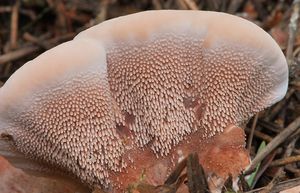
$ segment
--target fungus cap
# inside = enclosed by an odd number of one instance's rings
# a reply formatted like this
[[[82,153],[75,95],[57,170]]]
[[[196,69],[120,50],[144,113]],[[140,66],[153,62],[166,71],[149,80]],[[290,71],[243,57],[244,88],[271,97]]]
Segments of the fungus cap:
[[[237,128],[254,114],[283,98],[286,92],[288,83],[288,70],[284,55],[274,40],[265,32],[254,24],[241,18],[222,13],[199,11],[148,11],[106,21],[82,32],[72,40],[47,51],[35,59],[27,63],[16,72],[11,77],[0,90],[0,132],[11,135],[15,149],[30,158],[71,173],[89,185],[97,184],[106,187],[118,184],[118,174],[133,175],[138,178],[143,169],[133,158],[145,154],[152,158],[144,161],[145,165],[159,162],[165,159],[177,159],[180,148],[193,152],[203,153],[204,149],[188,142],[203,143],[210,141],[222,141],[223,130],[231,125]],[[240,148],[245,156],[242,142],[236,148],[229,140],[219,147],[233,152]],[[228,171],[241,171],[247,161],[238,165],[238,169],[229,168]],[[243,134],[237,129],[240,140],[244,141]],[[211,170],[220,175],[211,165],[207,170]],[[228,144],[232,145],[232,150],[227,149]],[[217,154],[211,159],[218,159]]]

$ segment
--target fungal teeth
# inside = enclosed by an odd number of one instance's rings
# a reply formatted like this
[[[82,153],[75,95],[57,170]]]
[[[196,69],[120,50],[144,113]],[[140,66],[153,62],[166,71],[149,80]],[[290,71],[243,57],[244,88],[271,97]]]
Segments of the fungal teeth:
[[[134,160],[129,157],[129,162],[123,160],[131,150],[150,147],[157,158],[169,155],[173,148],[181,142],[188,143],[187,136],[192,135],[201,130],[203,136],[200,140],[213,137],[224,130],[228,124],[236,124],[247,119],[256,112],[274,103],[284,96],[287,87],[288,71],[285,59],[280,49],[263,31],[240,19],[222,14],[201,12],[190,13],[169,11],[157,11],[137,14],[101,24],[82,33],[73,40],[52,49],[25,65],[0,89],[0,125],[4,124],[1,120],[7,121],[9,126],[16,125],[20,127],[11,131],[17,149],[31,158],[46,162],[48,164],[58,166],[75,175],[90,185],[100,184],[107,188],[114,173],[124,171],[126,167],[136,168]],[[134,18],[145,19],[147,24],[141,28]],[[123,125],[130,132],[119,131],[116,125]],[[170,26],[166,18],[175,18],[176,22]],[[192,98],[188,109],[184,102],[186,98]],[[239,30],[224,30],[229,24]],[[135,121],[128,121],[126,114],[132,115]],[[205,23],[207,17],[212,25]],[[181,25],[187,21],[191,22],[187,25]],[[161,17],[165,14],[173,17]]]

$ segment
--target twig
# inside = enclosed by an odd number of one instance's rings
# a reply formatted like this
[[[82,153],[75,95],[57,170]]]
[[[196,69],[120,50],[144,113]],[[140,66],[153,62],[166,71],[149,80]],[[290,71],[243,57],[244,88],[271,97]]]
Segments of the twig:
[[[9,6],[1,6],[0,9],[0,13],[11,12],[12,8]]]
[[[298,162],[300,162],[300,155],[296,155],[298,156],[292,156],[280,159],[274,161],[269,165],[272,167],[277,167],[293,163]]]
[[[48,33],[44,34],[38,38],[33,36],[30,34],[26,32],[23,36],[23,38],[27,41],[31,42],[47,50],[48,49],[50,49],[51,45],[44,44],[46,43],[42,40],[47,39],[44,37],[48,37],[52,34]]]
[[[228,13],[232,14],[236,13],[236,12],[243,2],[243,0],[231,0],[227,10]]]
[[[267,156],[266,157],[262,163],[261,164],[259,170],[258,170],[253,182],[252,186],[250,187],[253,188],[254,188],[256,184],[264,173],[268,168],[270,164],[274,159],[277,153],[277,151],[274,151],[272,152]]]
[[[167,179],[164,184],[166,185],[170,185],[176,182],[178,178],[182,172],[185,168],[187,163],[187,159],[186,158],[180,162],[175,168],[173,172],[171,173]]]
[[[269,115],[266,119],[268,121],[269,121],[273,120],[289,101],[288,99],[294,94],[295,90],[296,89],[292,88],[288,90],[283,100],[282,100],[275,105],[272,109]]]
[[[257,13],[259,18],[262,20],[268,16],[268,13],[266,9],[265,8],[265,7],[260,0],[251,0],[251,1],[253,4]]]
[[[65,16],[66,8],[64,3],[61,0],[57,1],[53,1],[55,2],[54,4],[56,15],[56,23],[57,27],[55,29],[59,31],[56,31],[58,35],[66,33],[69,29],[67,28],[69,27],[68,25],[67,18]]]
[[[293,148],[293,153],[300,155],[300,150],[295,148],[294,150]]]
[[[299,129],[300,123],[300,117],[296,118],[291,124],[275,137],[266,147],[266,148],[256,155],[255,159],[252,161],[251,166],[247,169],[250,171],[254,169],[258,163],[262,161],[266,156],[281,144],[284,140],[298,129]]]
[[[3,76],[9,77],[9,75],[11,72],[12,67],[12,63],[7,63],[4,67],[3,72]]]
[[[220,1],[218,0],[206,0],[207,6],[208,4],[208,9],[214,11],[218,11],[220,6]]]
[[[166,0],[163,5],[164,8],[167,9],[171,9],[171,7],[174,2],[174,0]]]
[[[160,1],[161,0],[152,0],[152,3],[155,9],[158,10],[162,9],[162,5]]]
[[[256,127],[259,114],[260,113],[257,113],[254,118],[253,121],[251,128],[251,130],[247,143],[247,147],[248,151],[250,151],[252,143],[254,132]]]
[[[284,157],[290,157],[292,155],[293,151],[295,148],[296,142],[298,141],[299,137],[300,136],[298,136],[293,139],[288,141],[290,142],[287,147],[285,153]],[[299,128],[298,132],[300,130]]]
[[[290,136],[287,140],[291,140],[297,137],[299,137],[300,133],[300,129],[298,130]]]
[[[36,52],[41,48],[37,46],[28,46],[30,47],[25,47],[17,50],[15,51],[10,52],[1,56],[0,57],[0,65],[9,62],[13,61]]]
[[[295,179],[283,181],[284,182],[279,182],[279,183],[275,185],[271,191],[271,193],[277,193],[283,190],[284,190],[300,185],[300,178],[295,178]],[[256,189],[249,191],[243,193],[262,193],[260,192],[266,188],[267,187],[263,187],[261,188]]]
[[[99,12],[95,19],[90,20],[89,24],[85,27],[90,27],[100,23],[106,20],[107,18],[108,11],[108,7],[110,4],[111,3],[110,0],[104,0],[102,1],[101,2],[99,8]]]
[[[21,14],[25,15],[29,17],[33,20],[37,19],[36,18],[36,17],[35,13],[31,10],[23,9],[19,8],[19,10],[20,14]],[[10,6],[3,6],[1,7],[0,8],[0,14],[3,13],[10,12],[14,9]]]
[[[283,157],[284,158],[273,161],[270,165],[272,167],[280,166],[285,165],[296,162],[300,161],[300,155],[292,156],[291,156],[293,152],[294,148],[295,150],[295,145],[299,138],[299,136],[298,136],[292,140],[291,141],[287,147]]]
[[[0,65],[9,62],[19,59],[25,56],[36,52],[40,50],[41,48],[41,47],[34,45],[32,46],[30,46],[19,49],[15,51],[10,52],[1,56],[0,57]],[[47,41],[46,45],[51,45],[52,47],[63,41],[66,41],[72,39],[75,35],[75,33],[69,33],[56,38],[51,39]]]
[[[18,44],[17,46],[18,32],[18,23],[19,13],[20,1],[18,0],[15,3],[15,4],[12,9],[11,20],[11,25],[10,42],[10,47],[14,49],[17,48]]]
[[[264,189],[259,192],[261,193],[270,193],[273,188],[275,185],[278,179],[277,177],[276,177],[272,179],[270,183],[266,186],[265,187]]]
[[[189,9],[194,10],[198,10],[198,6],[196,4],[193,0],[183,0],[185,4],[186,4]]]
[[[195,154],[190,154],[187,159],[187,172],[188,184],[189,192],[192,193],[208,193],[208,184],[206,180],[206,176],[202,167],[199,163],[198,157],[197,153],[193,153]]]
[[[300,172],[300,169],[298,169],[294,167],[291,165],[287,165],[284,167],[286,171],[292,173],[297,176],[299,176]]]
[[[269,187],[261,192],[263,193],[267,193],[271,192],[271,191],[275,185],[279,182],[280,177],[284,175],[284,168],[282,167],[280,167],[278,171],[274,174],[274,176],[272,180],[268,185],[267,187]],[[283,156],[283,159],[290,157],[292,153],[293,148],[294,149],[296,141],[298,140],[296,139],[295,139],[291,141],[286,149],[286,150]]]
[[[259,138],[267,142],[273,141],[271,140],[274,139],[270,136],[259,131],[255,130],[254,131],[254,136]],[[249,133],[252,131],[248,128],[247,128],[244,130],[248,133]]]
[[[177,5],[179,8],[180,9],[187,10],[188,8],[189,7],[185,4],[184,0],[176,0]]]
[[[27,24],[23,27],[22,27],[20,31],[22,32],[26,32],[27,31],[31,28],[37,23],[52,10],[51,7],[46,7],[45,9],[40,12],[36,17],[35,15],[35,19],[31,22]]]
[[[289,28],[289,36],[287,48],[286,52],[286,56],[287,60],[291,73],[292,73],[295,63],[294,65],[293,50],[294,44],[296,36],[296,34],[298,26],[298,21],[300,9],[300,0],[294,0],[293,3],[293,9],[292,14],[290,19]]]
[[[270,14],[264,20],[262,26],[266,31],[268,31],[275,26],[281,21],[284,19],[282,19],[283,15],[281,13],[283,10],[284,5],[284,1],[279,1],[273,8]]]
[[[283,130],[283,127],[282,127],[275,123],[269,122],[265,120],[261,119],[258,120],[258,125],[273,132],[277,134],[278,133]]]

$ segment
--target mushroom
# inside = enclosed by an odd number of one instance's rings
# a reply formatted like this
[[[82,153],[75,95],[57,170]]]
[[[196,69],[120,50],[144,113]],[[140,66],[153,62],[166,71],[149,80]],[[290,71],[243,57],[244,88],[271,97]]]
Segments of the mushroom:
[[[48,167],[64,171],[91,186],[99,186],[106,190],[120,192],[143,176],[144,181],[154,184],[161,184],[174,166],[187,155],[192,152],[198,152],[200,162],[207,174],[212,192],[218,192],[230,174],[234,179],[250,164],[250,158],[245,148],[245,136],[242,126],[254,114],[282,99],[286,93],[288,82],[288,70],[285,58],[279,47],[269,35],[256,25],[241,18],[223,13],[203,11],[166,11],[148,11],[117,18],[101,23],[82,32],[72,40],[47,51],[23,66],[15,72],[0,90],[0,133],[9,137],[14,151],[23,154],[26,158]]]

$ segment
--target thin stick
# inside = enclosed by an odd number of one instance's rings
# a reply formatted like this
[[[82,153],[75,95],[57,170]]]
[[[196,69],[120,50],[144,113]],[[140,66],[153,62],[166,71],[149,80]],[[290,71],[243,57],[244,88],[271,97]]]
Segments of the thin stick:
[[[52,34],[48,33],[44,34],[38,38],[33,36],[30,34],[26,32],[23,36],[23,38],[27,41],[34,43],[34,44],[39,46],[47,50],[51,48],[51,45],[44,44],[46,43],[42,40],[46,39],[45,37],[49,36],[48,37]]]
[[[3,55],[0,55],[0,65],[9,62],[19,59],[25,56],[36,52],[41,49],[41,47],[33,45],[34,46],[30,46],[19,49],[15,51],[13,51]],[[45,41],[45,45],[49,45],[52,47],[56,45],[62,41],[66,41],[72,39],[75,35],[75,33],[70,33],[54,38],[53,38],[47,41]]]
[[[36,17],[35,13],[31,10],[23,9],[19,8],[19,13],[25,15],[29,17],[33,20],[37,18]],[[3,13],[10,12],[14,9],[10,6],[1,6],[0,9],[0,14]]]
[[[21,1],[17,0],[15,4],[12,9],[11,20],[11,27],[10,40],[10,44],[11,48],[16,49],[18,45],[17,46],[18,32],[18,26],[19,10],[20,2]]]
[[[295,138],[299,137],[300,133],[300,129],[298,130],[290,136],[287,140],[293,140]]]
[[[193,0],[183,0],[185,4],[186,4],[189,9],[194,10],[199,10],[197,5],[196,4]]]
[[[247,147],[248,151],[250,151],[252,143],[254,132],[256,127],[259,114],[260,113],[257,113],[254,118],[253,121],[251,128],[251,130],[248,140]]]
[[[273,161],[270,165],[272,167],[280,166],[285,165],[296,162],[300,161],[300,155],[292,156],[291,156],[293,152],[293,151],[295,148],[296,142],[298,141],[299,137],[298,135],[297,137],[290,141],[290,142],[286,149],[285,154],[284,152],[283,158]]]
[[[277,134],[284,129],[280,126],[274,123],[266,121],[266,120],[259,119],[258,121],[258,125],[260,125],[260,126],[273,132],[276,134]]]
[[[300,155],[296,155],[298,156],[292,156],[280,159],[274,161],[269,165],[272,167],[277,167],[282,166],[293,163],[298,162],[300,162]]]
[[[279,102],[274,106],[269,114],[269,115],[266,119],[266,121],[270,121],[274,119],[285,106],[287,106],[288,101],[289,103],[289,98],[294,94],[295,90],[296,89],[292,88],[288,90],[284,98],[284,99]]]
[[[259,162],[261,162],[265,157],[282,143],[286,138],[299,129],[300,123],[300,115],[298,118],[294,120],[291,124],[280,133],[268,144],[264,150],[257,154],[255,158],[252,162],[250,168],[249,166],[248,171],[252,171],[256,166]]]
[[[187,10],[188,8],[189,7],[185,4],[184,0],[176,0],[177,5],[179,8],[180,9]]]
[[[293,148],[293,153],[300,155],[300,150],[295,148],[294,150]]]
[[[293,9],[292,14],[290,19],[289,28],[289,35],[287,48],[286,53],[287,62],[292,72],[295,65],[293,61],[294,61],[293,54],[293,49],[296,36],[296,34],[298,26],[298,21],[300,9],[300,0],[294,0],[293,3]]]
[[[254,130],[254,136],[259,138],[267,142],[273,141],[271,140],[274,139],[270,136],[260,131]],[[244,130],[248,133],[252,132],[251,131],[251,130],[247,128]]]
[[[287,147],[283,158],[290,157],[292,155],[293,151],[295,148],[295,146],[299,138],[299,136],[298,136],[293,139],[289,140],[289,143]],[[299,128],[298,132],[300,130]],[[296,131],[295,133],[297,133]]]
[[[259,138],[267,142],[273,141],[271,140],[274,139],[270,136],[262,132],[255,130],[254,131],[254,136]],[[251,131],[251,129],[247,128],[245,130],[248,135]]]
[[[285,168],[285,170],[291,173],[294,173],[294,175],[299,176],[300,172],[300,169],[298,169],[294,167],[291,165],[287,165],[283,168]]]
[[[243,2],[243,0],[231,0],[227,10],[228,13],[232,14],[236,13],[236,12]]]
[[[152,3],[155,9],[158,10],[162,9],[162,6],[160,1],[158,0],[152,0]]]
[[[281,182],[280,182],[274,186],[271,192],[272,193],[277,193],[283,190],[284,190],[300,185],[300,178],[296,178],[294,179],[288,180]],[[267,187],[263,187],[261,188],[256,189],[249,191],[243,193],[262,193],[260,192],[266,188]]]
[[[0,65],[3,64],[4,64],[8,62],[13,61],[36,52],[40,49],[38,46],[28,46],[30,47],[25,47],[17,50],[15,51],[10,52],[1,56],[0,57]]]
[[[13,9],[9,6],[1,6],[0,9],[0,13],[11,12],[12,10]]]

